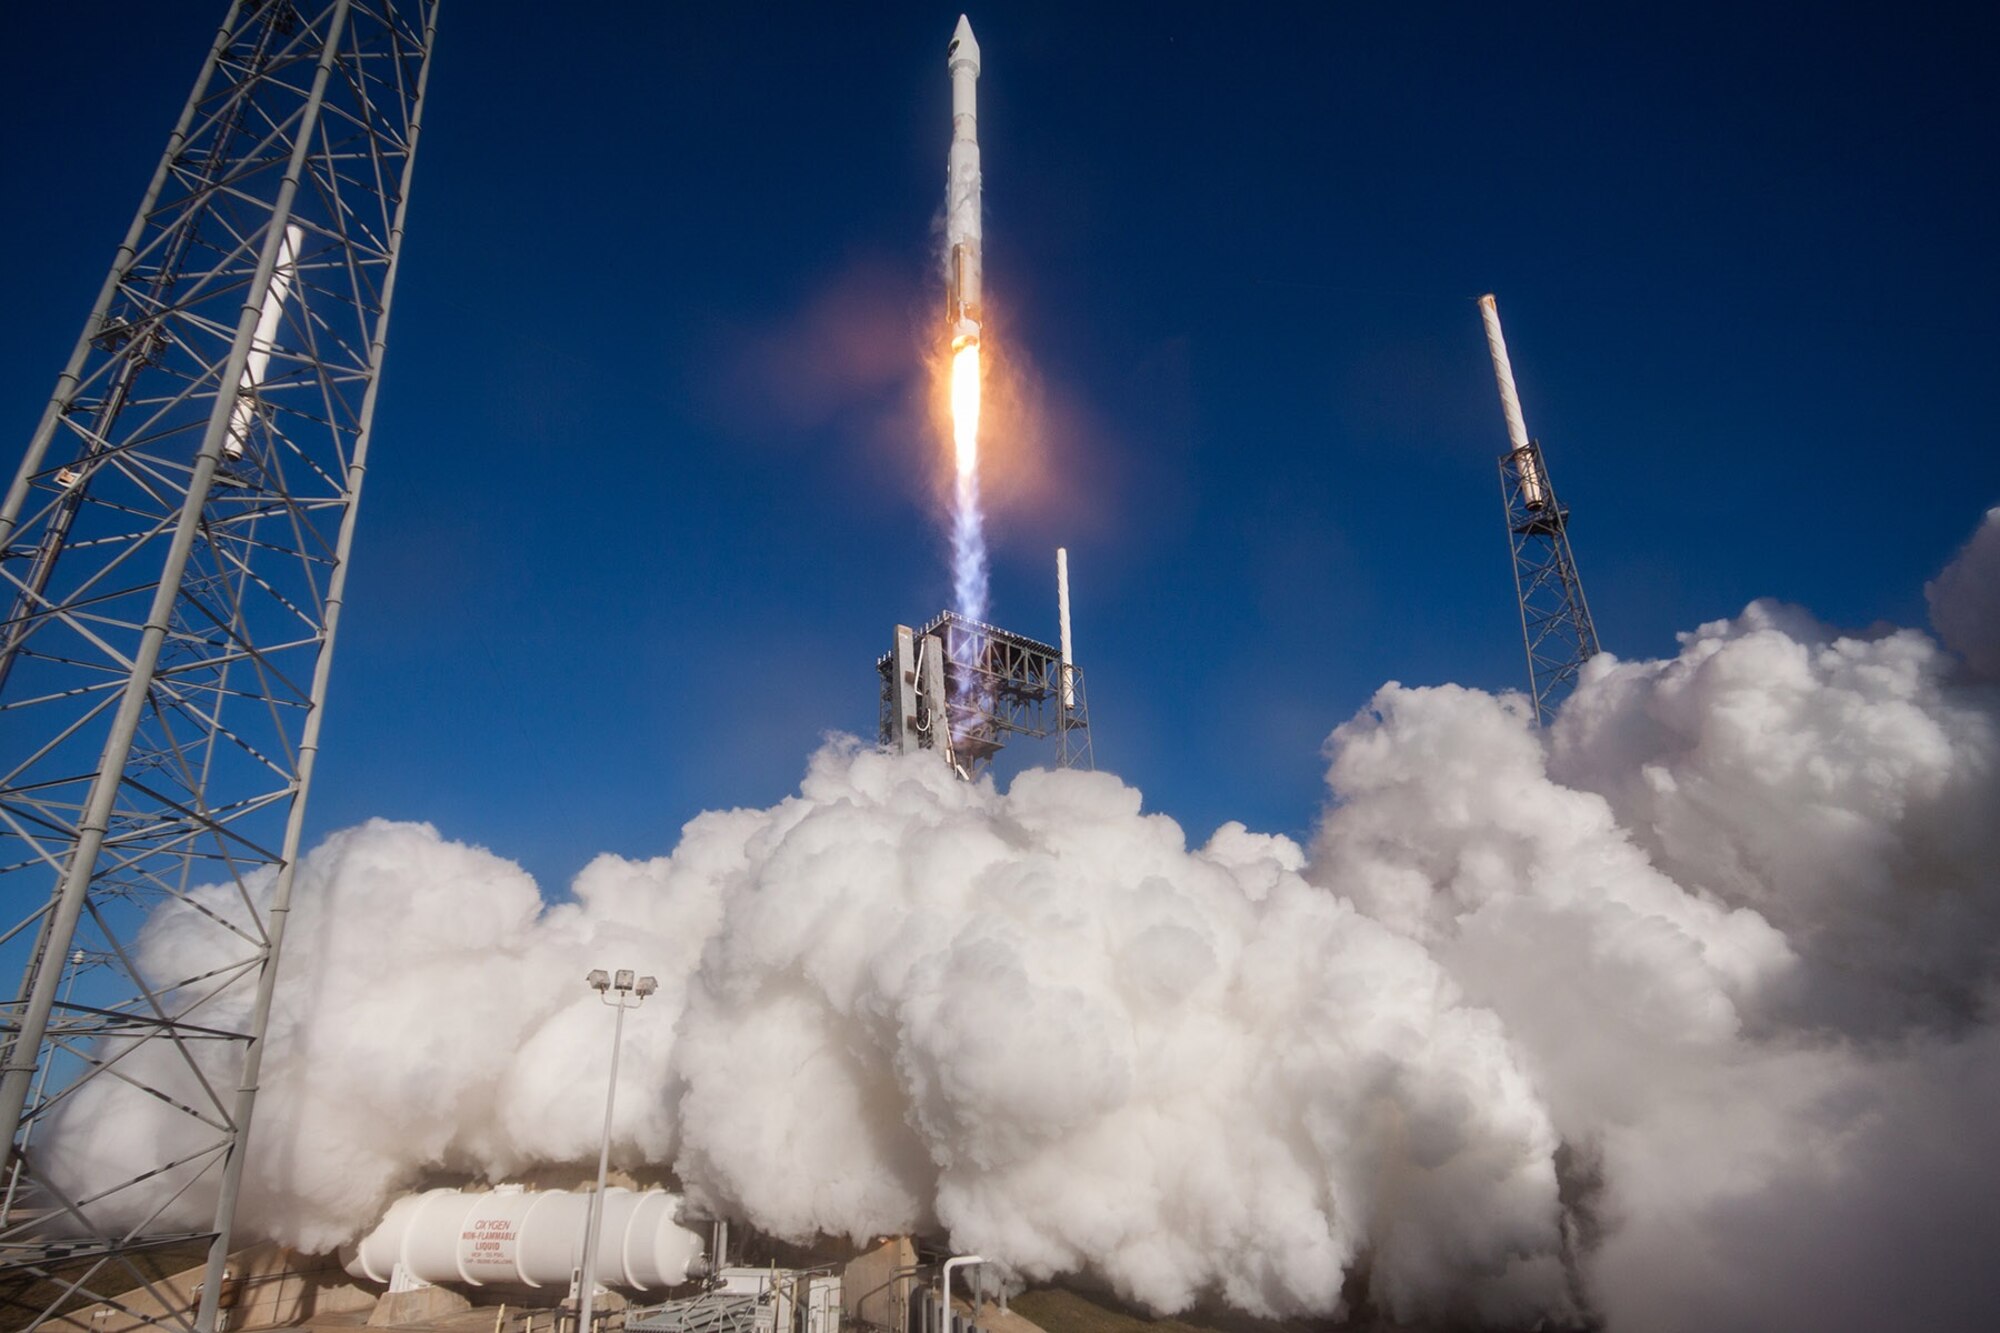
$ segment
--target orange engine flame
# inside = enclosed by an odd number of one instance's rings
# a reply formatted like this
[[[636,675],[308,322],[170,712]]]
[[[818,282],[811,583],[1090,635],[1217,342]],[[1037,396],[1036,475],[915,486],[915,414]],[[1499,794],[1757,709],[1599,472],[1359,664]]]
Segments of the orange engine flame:
[[[953,353],[950,376],[950,397],[957,473],[962,480],[975,475],[978,467],[978,442],[981,407],[981,364],[979,344],[975,341],[957,348]]]

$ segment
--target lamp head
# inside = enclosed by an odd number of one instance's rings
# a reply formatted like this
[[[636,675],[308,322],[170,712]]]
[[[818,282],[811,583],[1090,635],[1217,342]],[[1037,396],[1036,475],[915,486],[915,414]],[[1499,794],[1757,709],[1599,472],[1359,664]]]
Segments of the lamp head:
[[[616,972],[614,986],[620,992],[630,992],[634,985],[634,971],[629,969],[621,969]]]
[[[635,994],[642,999],[657,992],[658,986],[657,979],[652,976],[642,976],[636,981]]]
[[[610,984],[610,978],[606,971],[599,969],[595,969],[588,973],[586,980],[589,986],[600,993],[607,990]]]

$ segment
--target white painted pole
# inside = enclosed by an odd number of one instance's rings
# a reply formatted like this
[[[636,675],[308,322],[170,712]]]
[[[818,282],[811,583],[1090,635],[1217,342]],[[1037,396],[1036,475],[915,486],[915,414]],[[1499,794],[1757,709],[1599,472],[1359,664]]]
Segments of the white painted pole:
[[[1061,659],[1062,706],[1066,710],[1074,708],[1075,700],[1072,666],[1073,661],[1070,602],[1066,548],[1059,548],[1057,554],[1058,606],[1059,618],[1059,640]]]
[[[577,1333],[591,1333],[596,1285],[597,1254],[603,1215],[603,1200],[607,1176],[609,1144],[612,1132],[617,1073],[626,1005],[622,994],[616,1007],[603,1130],[595,1191],[587,1208],[581,1262]]]
[[[1500,322],[1494,295],[1488,294],[1478,299],[1507,429],[1511,449],[1519,459],[1523,499],[1529,509],[1540,509],[1545,502],[1545,488],[1532,450],[1520,403],[1515,379]]]
[[[277,265],[272,273],[260,311],[241,381],[242,390],[233,408],[230,426],[223,447],[225,456],[233,460],[241,457],[246,447],[256,410],[256,391],[261,388],[266,378],[284,308],[297,274],[298,258],[304,239],[303,229],[295,223],[286,227]]]

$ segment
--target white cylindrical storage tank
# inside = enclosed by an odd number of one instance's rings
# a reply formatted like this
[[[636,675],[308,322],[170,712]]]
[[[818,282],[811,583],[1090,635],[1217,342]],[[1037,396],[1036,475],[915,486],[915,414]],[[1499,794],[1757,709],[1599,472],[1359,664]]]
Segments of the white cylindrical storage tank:
[[[497,1191],[464,1195],[466,1203],[456,1241],[456,1265],[460,1280],[469,1285],[512,1285],[539,1287],[550,1283],[549,1273],[559,1272],[564,1285],[580,1248],[584,1211],[577,1201],[587,1204],[588,1196],[555,1192]]]
[[[396,1200],[375,1230],[360,1242],[346,1268],[351,1275],[389,1284],[397,1267],[425,1282],[472,1286],[566,1287],[580,1258],[591,1194],[504,1188],[480,1192],[439,1189]],[[605,1192],[596,1278],[601,1284],[631,1290],[657,1290],[685,1282],[689,1264],[702,1253],[702,1238],[673,1221],[679,1198],[657,1189],[637,1193],[613,1186]]]
[[[648,1291],[684,1282],[690,1268],[703,1252],[702,1237],[674,1222],[678,1199],[662,1191],[650,1191],[626,1196],[630,1203],[624,1216],[622,1233],[613,1231],[608,1224],[615,1195],[607,1193],[607,1224],[598,1260],[599,1280],[609,1285]],[[614,1249],[611,1237],[620,1235],[621,1241]]]
[[[427,1195],[406,1195],[393,1203],[375,1228],[359,1242],[352,1257],[345,1264],[346,1271],[353,1276],[381,1284],[390,1283],[396,1265],[401,1261],[401,1244],[408,1225],[409,1215],[421,1205]]]
[[[436,1189],[420,1196],[417,1207],[407,1215],[397,1257],[406,1271],[427,1281],[463,1281],[458,1269],[459,1238],[467,1204],[467,1195],[455,1190]]]
[[[590,1195],[541,1190],[524,1196],[531,1200],[522,1214],[511,1258],[519,1276],[511,1280],[522,1286],[567,1285],[570,1272],[581,1262],[582,1232]],[[547,1276],[559,1272],[559,1277]]]

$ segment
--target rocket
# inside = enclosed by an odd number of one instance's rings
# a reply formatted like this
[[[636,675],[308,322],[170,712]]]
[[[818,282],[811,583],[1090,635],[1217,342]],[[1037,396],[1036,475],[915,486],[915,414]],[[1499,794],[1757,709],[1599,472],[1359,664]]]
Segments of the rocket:
[[[952,136],[948,159],[945,231],[947,247],[947,324],[954,350],[977,343],[980,339],[982,264],[981,175],[977,130],[977,82],[980,71],[980,51],[967,17],[961,15],[946,53],[952,86]]]

